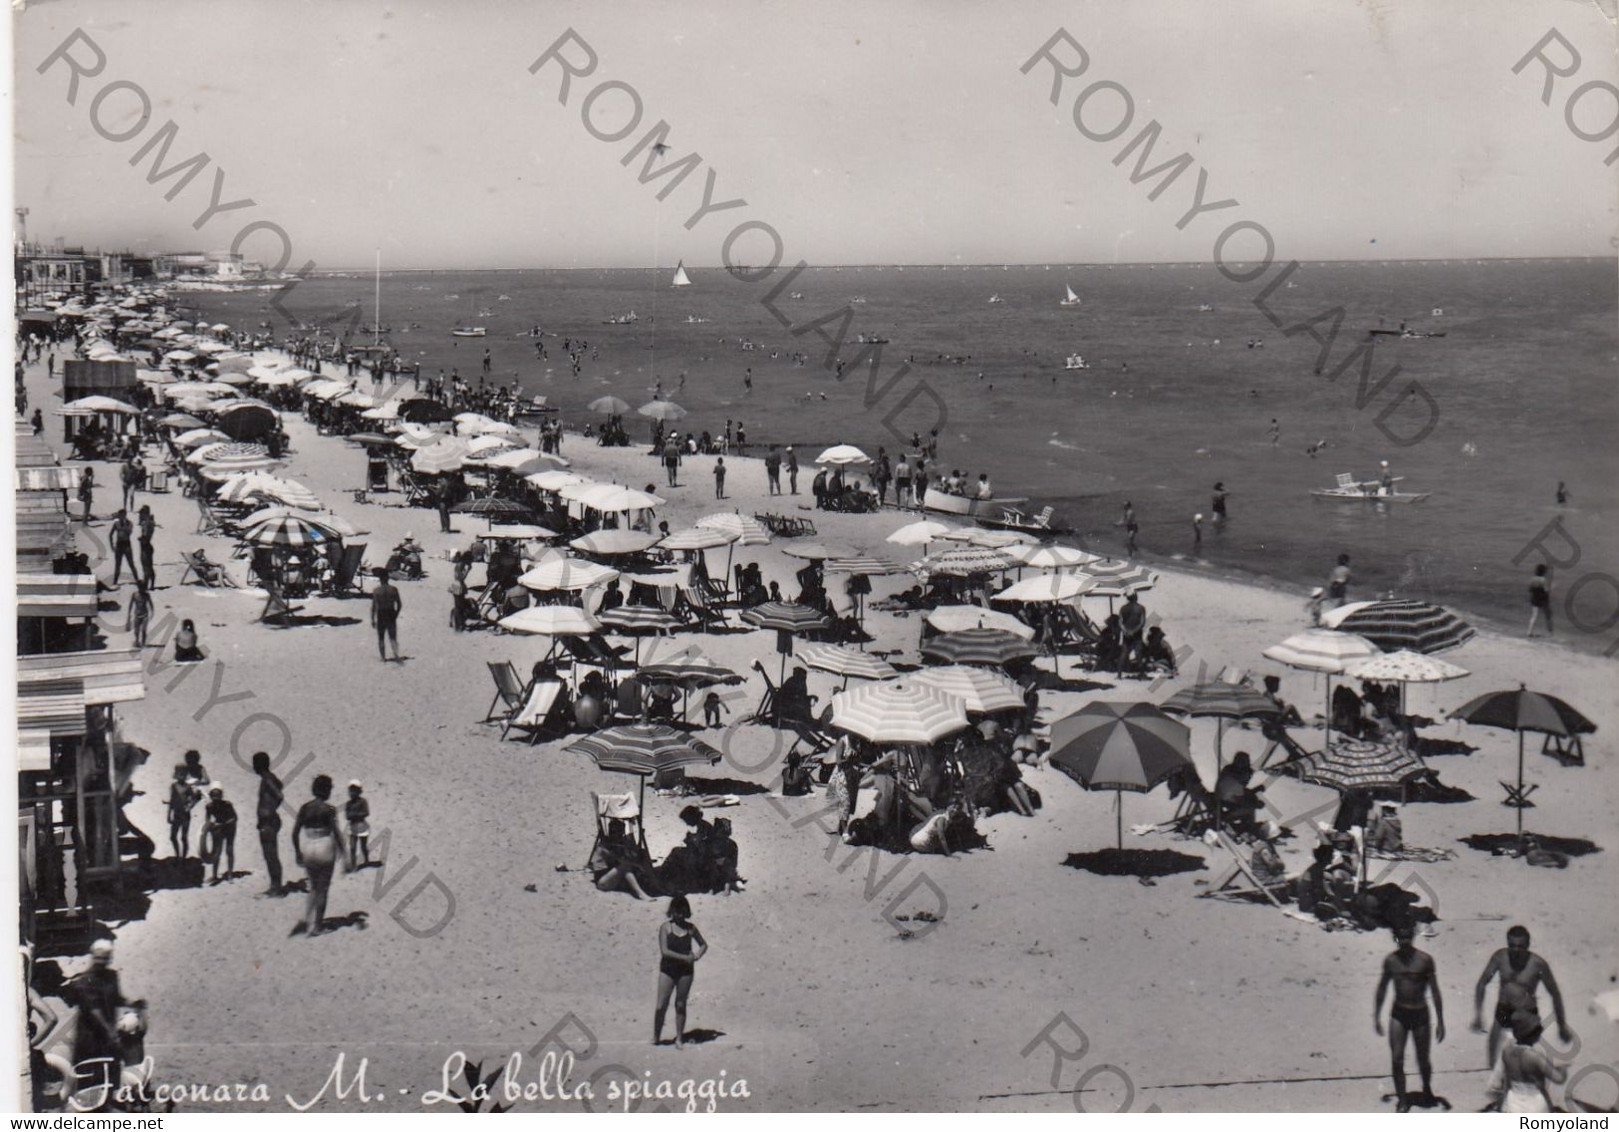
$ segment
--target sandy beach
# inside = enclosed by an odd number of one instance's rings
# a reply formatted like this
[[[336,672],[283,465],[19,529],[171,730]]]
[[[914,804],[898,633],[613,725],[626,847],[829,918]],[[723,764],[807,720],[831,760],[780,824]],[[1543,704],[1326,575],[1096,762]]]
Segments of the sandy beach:
[[[1068,1111],[1075,1082],[1096,1066],[1081,1098],[1091,1110],[1386,1110],[1388,1049],[1372,1029],[1372,994],[1388,934],[1323,931],[1266,906],[1197,899],[1229,865],[1222,850],[1128,827],[1167,820],[1175,807],[1164,790],[1124,797],[1127,848],[1174,849],[1206,863],[1147,885],[1064,866],[1066,858],[1113,844],[1113,794],[1086,792],[1051,768],[1028,773],[1045,804],[1032,820],[1005,812],[979,823],[989,848],[946,858],[851,849],[824,831],[824,796],[777,797],[781,739],[764,725],[703,732],[727,757],[691,781],[741,798],[730,808],[747,892],[693,897],[694,917],[712,946],[695,979],[690,1024],[700,1039],[683,1050],[651,1046],[650,1029],[661,904],[597,892],[584,869],[592,838],[591,792],[634,787],[553,743],[500,742],[498,726],[480,724],[493,691],[485,661],[511,660],[524,672],[548,646],[545,639],[450,630],[448,553],[465,546],[484,520],[456,515],[455,534],[393,493],[354,502],[365,472],[362,451],[287,414],[289,476],[313,489],[329,509],[366,529],[372,565],[409,531],[428,548],[428,577],[402,583],[401,664],[378,663],[365,599],[303,598],[302,624],[256,624],[262,593],[179,585],[181,550],[228,554],[226,541],[195,534],[196,506],[178,493],[139,496],[158,517],[157,640],[166,617],[195,619],[208,662],[176,668],[169,647],[151,650],[146,700],[121,707],[122,736],[151,752],[127,815],[158,843],[158,886],[112,923],[125,990],[152,1000],[149,1050],[163,1082],[266,1083],[275,1103],[345,1108],[326,1082],[340,1054],[385,1110],[420,1110],[456,1050],[489,1071],[521,1050],[520,1080],[537,1081],[547,1038],[574,1050],[573,1086],[597,1073],[595,1108],[605,1108],[611,1079],[746,1081],[749,1097],[719,1100],[720,1109],[936,1109]],[[1601,850],[1556,871],[1471,849],[1461,837],[1512,831],[1498,781],[1513,776],[1514,736],[1445,722],[1428,731],[1478,748],[1429,763],[1472,802],[1406,807],[1407,844],[1455,851],[1454,859],[1393,869],[1439,913],[1433,936],[1418,941],[1438,962],[1450,1036],[1435,1052],[1436,1088],[1461,1109],[1483,1104],[1484,1039],[1467,1031],[1473,982],[1510,923],[1526,923],[1555,969],[1581,1044],[1574,1065],[1616,1063],[1619,1031],[1588,1005],[1619,978],[1611,931],[1613,813],[1618,802],[1610,736],[1619,722],[1614,665],[1550,642],[1484,632],[1449,658],[1472,671],[1465,680],[1411,689],[1410,709],[1436,718],[1480,692],[1528,684],[1567,699],[1599,724],[1583,767],[1564,767],[1530,749],[1531,830],[1595,841]],[[1190,659],[1161,687],[1061,667],[1076,689],[1042,692],[1043,726],[1094,699],[1162,699],[1227,666],[1282,676],[1284,694],[1308,715],[1322,699],[1321,680],[1265,662],[1260,652],[1306,624],[1299,595],[1167,571],[1143,600]],[[316,772],[364,782],[383,868],[337,878],[328,912],[340,929],[316,939],[289,936],[302,899],[270,897],[253,832],[250,754],[268,749],[296,805]],[[883,541],[914,515],[810,513],[810,495],[768,497],[760,460],[728,456],[727,500],[715,502],[710,457],[689,458],[674,489],[642,446],[605,450],[571,432],[562,453],[582,475],[637,487],[656,482],[673,529],[718,509],[810,515],[824,537],[904,561],[916,554]],[[170,767],[193,746],[244,815],[236,880],[197,888],[167,862],[163,797]],[[731,705],[733,722],[759,699],[756,658],[775,671],[773,633],[676,633],[658,648],[695,647],[749,679]],[[1330,817],[1334,792],[1279,777],[1267,795],[1301,835],[1282,846],[1290,872],[1307,863],[1312,817]],[[916,661],[919,616],[870,612],[871,648]],[[679,800],[648,795],[647,835],[655,857],[680,842]],[[790,591],[794,565],[777,543],[737,551]],[[1213,779],[1213,721],[1193,721],[1193,750],[1205,781]],[[28,384],[56,439],[51,384],[37,365]],[[1227,732],[1224,752],[1264,750],[1258,731]],[[127,584],[101,620],[120,647]],[[1580,1095],[1611,1106],[1609,1083],[1590,1074]],[[93,554],[107,527],[100,517],[79,540]],[[873,578],[875,600],[913,579]],[[812,672],[810,690],[825,699],[838,683]],[[1051,1043],[1086,1052],[1054,1067]],[[115,489],[101,489],[96,513],[109,514]],[[580,1106],[556,1098],[523,1107]]]

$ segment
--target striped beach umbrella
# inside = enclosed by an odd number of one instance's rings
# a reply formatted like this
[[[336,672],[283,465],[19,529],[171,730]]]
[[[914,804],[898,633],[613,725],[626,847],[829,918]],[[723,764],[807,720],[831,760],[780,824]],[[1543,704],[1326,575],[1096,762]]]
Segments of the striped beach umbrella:
[[[1379,650],[1370,641],[1352,634],[1326,629],[1310,629],[1292,636],[1280,643],[1263,650],[1264,656],[1289,667],[1326,674],[1325,718],[1331,733],[1331,675],[1345,672],[1350,664],[1377,656]]]
[[[186,458],[187,462],[196,465],[215,463],[225,464],[233,460],[268,457],[268,450],[264,445],[250,442],[234,442],[227,440],[196,447]]]
[[[844,558],[836,558],[825,560],[825,569],[829,572],[871,576],[889,575],[904,572],[906,567],[879,557],[867,555],[855,555]]]
[[[1461,646],[1477,635],[1473,627],[1450,611],[1431,603],[1413,600],[1383,600],[1348,604],[1324,614],[1322,620],[1326,626],[1365,637],[1386,652],[1406,650],[1426,655],[1444,652]]]
[[[838,693],[831,700],[831,725],[873,742],[931,744],[964,729],[968,724],[965,706],[962,701],[930,687],[900,679],[863,684]]]
[[[795,659],[809,667],[843,677],[846,686],[849,678],[854,677],[869,680],[886,680],[898,675],[893,666],[877,657],[850,647],[824,644],[814,644],[806,646],[797,652]]]
[[[828,544],[820,542],[792,543],[782,548],[782,553],[791,557],[812,561],[823,561],[852,558],[858,554],[853,548],[835,544]]]
[[[636,675],[654,683],[672,683],[687,689],[717,685],[743,683],[745,678],[699,652],[672,657],[640,666]]]
[[[656,544],[663,549],[683,551],[708,549],[735,543],[741,535],[738,531],[698,527],[694,526],[674,532]]]
[[[1345,792],[1359,790],[1393,789],[1426,772],[1426,766],[1402,746],[1391,742],[1344,739],[1330,744],[1325,748],[1287,765],[1288,773],[1296,772],[1301,780]]]
[[[250,514],[242,520],[243,529],[250,528],[274,519],[285,518],[299,519],[327,529],[342,539],[347,539],[368,533],[364,528],[360,528],[351,522],[328,512],[314,513],[308,510],[272,504]]]
[[[639,605],[621,605],[608,610],[598,611],[596,618],[601,624],[619,633],[630,633],[635,639],[635,664],[640,665],[640,638],[645,634],[654,632],[667,633],[681,626],[681,620],[659,607]]]
[[[919,651],[924,658],[947,664],[970,664],[997,667],[1022,659],[1029,659],[1038,655],[1038,651],[1030,642],[1002,629],[986,628],[971,628],[942,634],[924,643]]]
[[[908,677],[913,683],[935,688],[962,701],[969,713],[991,713],[1006,710],[1021,709],[1025,706],[1022,689],[1002,673],[993,669],[963,665],[949,665],[927,668]]]
[[[242,503],[255,499],[273,499],[292,507],[307,510],[319,510],[321,501],[312,491],[300,483],[260,471],[233,474],[223,482],[216,496],[223,502]]]
[[[290,515],[267,520],[245,531],[242,537],[244,541],[263,546],[275,546],[296,548],[310,546],[339,538],[336,532],[315,521]]]
[[[823,628],[830,622],[827,615],[821,610],[795,602],[766,602],[743,611],[741,615],[743,620],[758,627],[796,633]]]
[[[1216,680],[1181,689],[1159,706],[1166,714],[1217,718],[1216,753],[1216,775],[1221,770],[1223,763],[1223,731],[1226,721],[1261,717],[1278,713],[1278,705],[1271,697],[1246,685]],[[1218,821],[1218,800],[1216,800],[1216,817]]]
[[[1118,848],[1122,849],[1122,791],[1146,793],[1181,768],[1191,766],[1189,729],[1150,703],[1098,701],[1052,724],[1049,763],[1088,790],[1110,789],[1116,792]]]
[[[438,474],[459,470],[464,466],[470,451],[465,441],[452,437],[441,437],[430,444],[419,448],[411,456],[410,463],[413,470],[427,474]]]
[[[679,730],[662,724],[632,723],[604,729],[571,744],[565,748],[567,752],[588,755],[602,770],[641,776],[643,811],[645,779],[673,769],[717,764],[722,757],[719,750]]]
[[[923,620],[929,625],[942,633],[952,633],[967,629],[980,628],[1000,629],[1026,641],[1034,638],[1035,630],[1005,611],[990,610],[976,605],[944,605],[923,613]]]
[[[173,441],[176,446],[189,450],[208,444],[230,443],[230,437],[217,429],[204,427],[196,427],[188,430],[174,437]]]
[[[1096,584],[1088,575],[1073,573],[1047,573],[1029,577],[1013,584],[991,597],[993,601],[1042,603],[1068,601],[1094,589]]]
[[[694,525],[698,527],[726,531],[733,531],[737,532],[736,546],[767,545],[773,540],[768,529],[756,519],[733,512],[721,512],[708,515],[698,519]]]
[[[532,514],[533,508],[525,503],[503,497],[490,496],[466,500],[451,508],[453,512],[491,517],[505,517],[528,516]]]
[[[1096,585],[1091,592],[1099,596],[1120,597],[1155,587],[1158,581],[1158,575],[1148,568],[1126,562],[1104,562],[1093,562],[1084,567],[1084,572],[1095,580]]]
[[[1004,571],[1015,567],[1018,563],[1002,551],[993,548],[964,546],[941,551],[928,556],[913,565],[912,569],[921,576],[940,575],[964,577]]]

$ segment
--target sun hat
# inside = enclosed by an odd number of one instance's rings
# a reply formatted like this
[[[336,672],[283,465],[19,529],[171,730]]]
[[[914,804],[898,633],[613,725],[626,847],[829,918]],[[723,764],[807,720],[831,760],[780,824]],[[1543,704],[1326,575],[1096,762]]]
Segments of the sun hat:
[[[90,951],[91,955],[97,957],[111,957],[113,953],[113,945],[111,940],[104,939],[98,939],[91,944]]]

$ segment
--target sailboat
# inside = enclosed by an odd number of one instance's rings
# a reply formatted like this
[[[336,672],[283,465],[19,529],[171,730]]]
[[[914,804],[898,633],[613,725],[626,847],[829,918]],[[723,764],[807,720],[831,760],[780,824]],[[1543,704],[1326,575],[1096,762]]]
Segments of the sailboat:
[[[691,286],[692,282],[687,275],[683,266],[683,261],[677,263],[677,268],[674,276],[672,280],[671,286],[680,287]]]
[[[487,333],[486,327],[467,324],[463,324],[452,329],[452,337],[485,337]],[[487,317],[489,311],[479,310],[474,306],[476,316]]]
[[[1065,286],[1066,296],[1059,304],[1062,307],[1077,307],[1082,305],[1082,301],[1073,290],[1071,286]]]

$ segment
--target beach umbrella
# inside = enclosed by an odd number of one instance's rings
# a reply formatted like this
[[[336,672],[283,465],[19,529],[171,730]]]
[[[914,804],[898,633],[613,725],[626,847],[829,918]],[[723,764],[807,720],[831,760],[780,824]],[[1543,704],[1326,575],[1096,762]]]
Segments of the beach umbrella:
[[[968,727],[965,704],[961,701],[934,688],[899,679],[864,684],[836,693],[831,700],[831,725],[875,743],[911,743],[928,745]]]
[[[840,444],[826,449],[816,458],[815,463],[837,466],[845,466],[866,463],[870,462],[870,458],[860,449],[852,445]]]
[[[213,481],[225,481],[233,476],[250,472],[270,472],[280,467],[283,462],[267,456],[232,456],[217,461],[211,460],[199,467],[199,475]],[[318,506],[318,502],[309,506]]]
[[[687,411],[682,407],[670,401],[654,400],[636,410],[640,415],[662,421],[677,421],[682,419],[687,415]]]
[[[231,474],[221,485],[216,496],[223,502],[242,503],[254,498],[275,499],[292,507],[307,510],[318,510],[321,502],[312,491],[298,482],[258,471]]]
[[[1394,742],[1345,739],[1328,744],[1323,750],[1312,753],[1286,766],[1290,773],[1296,771],[1301,780],[1346,792],[1398,788],[1412,778],[1422,775],[1427,769],[1421,761],[1406,750],[1403,745]]]
[[[1407,650],[1400,650],[1349,663],[1344,672],[1352,678],[1382,682],[1399,682],[1401,689],[1401,705],[1404,710],[1406,684],[1411,683],[1437,683],[1461,678],[1470,674],[1469,670],[1434,657]]]
[[[683,695],[681,714],[683,719],[687,714],[689,694],[691,690],[719,685],[734,685],[744,683],[743,677],[698,652],[694,651],[677,655],[666,660],[653,662],[639,666],[636,676],[651,684],[671,684],[681,688]]]
[[[521,431],[510,423],[498,421],[479,413],[462,413],[455,418],[455,429],[458,435],[466,437],[476,437],[489,436],[522,439]]]
[[[1085,573],[1095,580],[1096,585],[1091,592],[1098,596],[1119,597],[1152,588],[1157,584],[1158,575],[1148,568],[1126,562],[1096,562],[1084,566]]]
[[[619,576],[618,571],[600,564],[581,559],[559,556],[540,564],[523,574],[517,581],[526,588],[537,591],[581,591],[610,581]]]
[[[658,542],[658,536],[635,530],[618,528],[594,531],[569,542],[570,547],[582,553],[600,556],[618,556],[642,553]]]
[[[969,545],[1001,550],[1007,550],[1015,546],[1033,545],[1036,541],[1034,536],[1019,532],[976,527],[964,527],[955,529],[941,536],[944,541],[962,542]]]
[[[858,677],[869,680],[886,680],[898,675],[896,669],[885,661],[859,650],[845,646],[814,644],[807,645],[796,653],[796,659],[807,666],[843,677],[845,688],[850,677]]]
[[[1518,814],[1517,830],[1520,840],[1523,834],[1522,812],[1526,798],[1524,791],[1524,734],[1529,730],[1566,739],[1595,732],[1596,725],[1571,706],[1557,697],[1528,690],[1521,684],[1518,690],[1487,693],[1472,700],[1450,713],[1450,718],[1478,725],[1516,731],[1518,736],[1516,809]]]
[[[309,510],[280,505],[272,505],[261,508],[242,519],[242,528],[250,528],[271,520],[286,518],[298,519],[329,530],[340,538],[346,539],[369,533],[365,529],[329,512],[313,513]]]
[[[661,548],[680,551],[701,550],[735,543],[741,535],[738,531],[698,527],[694,526],[674,532],[656,544]]]
[[[956,528],[940,522],[925,520],[911,523],[901,527],[888,536],[886,541],[902,546],[925,546],[929,543],[939,539]]]
[[[694,525],[698,527],[726,531],[734,531],[737,535],[735,542],[737,546],[766,545],[773,541],[770,532],[756,519],[733,512],[721,512],[708,515],[698,519]]]
[[[575,473],[555,469],[524,475],[525,482],[543,491],[558,493],[564,488],[589,482],[586,478]]]
[[[164,359],[169,361],[184,362],[188,362],[194,360],[197,355],[189,350],[181,349],[175,349],[164,354]]]
[[[973,664],[1000,667],[1020,659],[1029,659],[1038,655],[1038,651],[1031,643],[1005,630],[990,628],[971,628],[941,634],[924,643],[919,651],[924,658],[947,664]]]
[[[1192,766],[1189,751],[1190,730],[1149,703],[1097,701],[1052,724],[1048,762],[1087,789],[1113,789],[1116,795],[1118,848],[1122,849],[1122,791],[1146,793],[1182,768]]]
[[[99,413],[109,413],[123,415],[139,414],[140,410],[134,406],[105,395],[90,395],[64,404],[58,413],[69,416],[92,415]]]
[[[821,610],[795,602],[766,602],[743,611],[741,615],[743,620],[761,628],[797,633],[826,627],[829,622],[827,615]]]
[[[650,509],[665,503],[663,498],[641,491],[613,484],[585,483],[562,489],[562,497],[575,500],[590,509],[605,513],[615,513]]]
[[[1406,650],[1426,655],[1440,653],[1460,646],[1473,638],[1477,633],[1470,625],[1446,609],[1431,603],[1413,600],[1385,600],[1345,605],[1323,614],[1322,622],[1329,627],[1365,637],[1386,652]]]
[[[372,395],[351,389],[347,392],[337,395],[334,402],[344,406],[368,410],[376,406],[376,401]]]
[[[600,627],[594,618],[582,608],[565,605],[539,605],[521,609],[499,620],[496,625],[507,631],[533,635],[560,636],[587,635],[597,631]]]
[[[1022,689],[999,670],[963,665],[947,665],[924,669],[909,676],[911,682],[935,688],[962,701],[969,713],[990,713],[1021,708],[1025,707]]]
[[[542,453],[532,448],[514,446],[509,440],[496,436],[487,435],[474,438],[471,445],[480,462],[488,466],[526,474],[545,470],[552,465],[541,462],[532,468],[524,469],[523,465],[531,461],[541,461]]]
[[[361,432],[347,435],[344,439],[363,446],[384,445],[389,445],[393,443],[393,437],[384,434],[373,432]]]
[[[451,437],[443,437],[428,445],[417,449],[410,458],[412,470],[429,474],[440,474],[461,469],[465,464],[469,451],[464,441]]]
[[[832,558],[825,560],[824,569],[829,572],[871,576],[888,575],[905,572],[906,567],[879,557],[867,555],[853,555],[849,557]]]
[[[1070,573],[1048,573],[1029,577],[1013,584],[991,597],[995,601],[1039,603],[1068,601],[1094,589],[1096,582],[1086,575]]]
[[[525,503],[501,497],[492,496],[466,500],[454,506],[451,510],[456,513],[490,516],[526,516],[532,514],[532,508]]]
[[[791,557],[812,561],[823,561],[856,557],[857,552],[852,548],[839,545],[831,545],[819,542],[795,543],[782,547],[782,553]]]
[[[206,426],[205,422],[193,415],[186,413],[170,413],[157,420],[159,426],[171,429],[194,429]]]
[[[635,638],[635,663],[639,666],[640,637],[647,632],[668,632],[678,627],[681,623],[680,619],[658,607],[639,605],[623,605],[597,613],[597,620],[603,625],[619,631],[633,634]]]
[[[674,728],[662,724],[633,723],[603,729],[564,748],[568,752],[588,755],[602,770],[641,776],[641,806],[644,813],[645,779],[673,769],[718,764],[722,755],[717,749]]]
[[[1350,664],[1376,656],[1379,650],[1369,641],[1356,635],[1327,629],[1310,629],[1292,636],[1280,643],[1263,650],[1263,655],[1289,667],[1327,674],[1325,718],[1329,737],[1331,729],[1331,675],[1345,671]]]
[[[593,412],[609,416],[627,413],[631,408],[629,404],[618,397],[609,395],[601,397],[591,402],[588,407]]]
[[[526,541],[553,538],[557,536],[557,532],[536,524],[528,523],[496,524],[492,523],[487,531],[478,534],[474,537],[486,540],[507,540]]]
[[[228,443],[231,438],[224,433],[214,428],[199,427],[190,429],[174,437],[172,442],[180,448],[191,449],[204,444],[221,443]]]
[[[391,421],[400,419],[400,407],[398,401],[388,401],[374,407],[365,409],[359,414],[362,419],[377,421]]]
[[[227,462],[233,459],[263,457],[268,455],[268,449],[263,445],[250,442],[239,442],[223,441],[197,448],[186,457],[188,463],[199,464]]]
[[[336,532],[315,521],[288,515],[267,520],[245,531],[242,536],[243,540],[260,546],[304,547],[338,538]]]
[[[1216,755],[1216,776],[1223,766],[1223,731],[1226,720],[1238,720],[1278,714],[1278,705],[1271,697],[1246,685],[1214,680],[1182,689],[1159,706],[1167,714],[1217,718]],[[1216,822],[1219,818],[1218,798],[1216,799]]]
[[[964,577],[1003,571],[1017,566],[1017,562],[1000,550],[977,547],[960,547],[942,551],[928,556],[913,565],[912,569],[921,576],[937,574]]]
[[[1032,545],[1028,543],[1005,548],[1007,554],[1024,566],[1039,569],[1070,569],[1083,568],[1102,561],[1101,557],[1074,547],[1058,544]]]
[[[1023,640],[1032,640],[1036,630],[1005,611],[990,610],[976,605],[942,605],[923,613],[923,621],[943,634],[967,629],[980,628],[1000,629]]]

